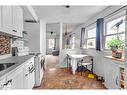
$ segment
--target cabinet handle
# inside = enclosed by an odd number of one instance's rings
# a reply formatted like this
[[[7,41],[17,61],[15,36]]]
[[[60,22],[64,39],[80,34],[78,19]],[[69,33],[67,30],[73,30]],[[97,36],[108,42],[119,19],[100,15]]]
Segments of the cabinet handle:
[[[13,30],[13,32],[18,32],[15,30]]]
[[[32,73],[35,69],[33,66],[29,72]]]
[[[4,84],[3,85],[3,86],[7,86],[8,82]]]
[[[7,81],[9,82],[7,83],[12,83],[12,79]]]
[[[12,79],[10,80],[8,80],[6,84],[6,87],[10,82],[12,85]]]

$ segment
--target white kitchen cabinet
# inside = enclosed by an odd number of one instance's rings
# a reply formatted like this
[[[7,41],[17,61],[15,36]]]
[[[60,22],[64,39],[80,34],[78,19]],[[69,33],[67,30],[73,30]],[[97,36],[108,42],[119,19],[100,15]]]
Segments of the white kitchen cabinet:
[[[13,12],[13,30],[12,30],[14,35],[21,37],[22,37],[23,25],[23,12],[21,7],[17,6],[12,6]]]
[[[114,63],[113,65],[112,63],[112,88],[115,89],[120,89],[120,68],[118,64]]]
[[[24,67],[24,88],[27,89],[32,89],[35,83],[35,76],[34,72],[35,74],[34,69],[34,58],[30,59]]]
[[[0,90],[6,90],[6,77],[5,77],[1,79],[0,80]]]
[[[120,81],[120,69],[119,65],[113,62],[112,60],[108,59],[104,59],[104,72],[105,84],[106,88],[111,89],[120,89],[119,83]]]
[[[23,11],[21,7],[19,6],[0,6],[0,31],[8,34],[20,37],[22,37],[23,25]]]
[[[12,89],[32,89],[34,87],[35,81],[35,76],[34,72],[35,74],[34,69],[35,69],[34,66],[34,57],[33,57],[24,63],[23,64],[23,65],[16,68],[4,75],[5,76],[0,77],[0,90],[3,89],[7,89],[5,90]]]
[[[3,32],[11,34],[13,26],[12,28],[12,6],[3,6],[0,8],[2,8],[1,12],[2,10],[1,14],[2,12],[1,16],[2,20],[1,21],[2,24],[1,27],[3,31]]]
[[[33,88],[33,87],[35,83],[35,72],[34,61],[35,60],[31,59],[30,66],[31,69],[29,75],[29,86]]]
[[[7,83],[7,89],[23,89],[23,67],[21,67],[11,73],[10,72],[7,77],[7,81],[8,85]]]

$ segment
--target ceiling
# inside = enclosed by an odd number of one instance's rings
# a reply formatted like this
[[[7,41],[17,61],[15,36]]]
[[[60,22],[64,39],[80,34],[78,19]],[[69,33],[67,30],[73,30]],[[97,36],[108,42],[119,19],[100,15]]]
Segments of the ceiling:
[[[109,6],[71,6],[68,8],[67,8],[64,6],[32,6],[34,9],[38,17],[47,23],[49,23],[49,24],[48,28],[47,28],[49,32],[52,31],[56,32],[58,31],[59,33],[59,30],[55,28],[51,28],[54,26],[58,26],[56,25],[52,25],[55,23],[63,22],[64,23],[64,32],[67,31],[67,32],[71,32],[77,27],[81,24],[84,23],[96,15],[101,12]],[[67,24],[67,28],[66,30],[66,26],[65,24]]]
[[[36,10],[35,11],[40,19],[44,19],[42,20],[48,23],[56,23],[60,22],[67,23],[76,23],[78,24],[83,23],[89,19],[96,15],[100,12],[104,10],[104,9],[108,7],[109,6],[71,6],[68,8],[67,8],[64,6],[34,6],[32,7]]]

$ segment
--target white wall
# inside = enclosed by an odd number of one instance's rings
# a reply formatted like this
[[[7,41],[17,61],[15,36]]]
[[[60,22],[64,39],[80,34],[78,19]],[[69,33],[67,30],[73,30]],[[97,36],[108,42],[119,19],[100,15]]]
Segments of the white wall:
[[[56,38],[56,44],[55,42],[56,46],[55,49],[58,50],[59,50],[59,38],[60,40],[59,36],[60,32],[59,34],[60,30],[60,26],[59,23],[53,23],[49,24],[46,24],[46,54],[52,54],[52,49],[49,49],[48,46],[48,39],[52,39]],[[52,36],[51,33],[51,32],[53,32]]]
[[[94,49],[89,49],[85,50],[85,48],[82,52],[82,53],[86,53],[93,56],[94,62],[94,66],[93,70],[94,68],[94,73],[95,73],[100,76],[103,76],[104,78],[104,69],[105,67],[104,66],[103,59],[105,55],[111,55],[111,52],[107,52],[103,51],[99,52],[101,51],[97,51]],[[115,7],[110,7],[106,9],[99,14],[95,16],[86,22],[83,22],[85,23],[79,26],[80,27],[76,27],[78,28],[74,30],[73,33],[76,33],[77,38],[76,39],[76,47],[79,48],[80,46],[80,38],[81,28],[87,26],[92,23],[96,21],[98,18],[102,18],[111,13],[115,11],[121,7],[122,6],[113,6]],[[63,66],[67,65],[66,64],[65,60],[64,62],[66,55],[67,52],[68,54],[68,50],[63,50],[63,53],[60,58],[61,58],[61,61],[60,61]],[[74,49],[75,53],[81,51],[78,49]]]
[[[39,22],[41,23],[24,23],[24,30],[28,32],[28,46],[30,50],[30,52],[39,53],[43,53],[45,56],[46,48],[46,33],[45,35],[46,31],[46,27],[44,22],[42,21]]]
[[[44,55],[46,55],[46,23],[41,20],[40,21],[40,52]]]

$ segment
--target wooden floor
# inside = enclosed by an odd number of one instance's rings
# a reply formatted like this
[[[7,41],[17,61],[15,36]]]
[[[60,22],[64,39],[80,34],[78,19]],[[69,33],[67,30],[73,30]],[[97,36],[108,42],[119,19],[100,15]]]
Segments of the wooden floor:
[[[89,73],[90,72],[84,72],[82,77],[79,72],[77,73],[75,74],[77,75],[72,75],[71,71],[66,68],[58,68],[58,57],[49,56],[47,57],[48,61],[50,58],[51,64],[50,62],[51,66],[50,67],[49,62],[48,64],[47,62],[48,66],[44,74],[44,76],[40,87],[34,88],[35,89],[106,89],[102,83],[102,82],[96,80],[96,78],[92,79],[91,79],[87,77]],[[52,60],[57,60],[55,61],[51,61],[50,57],[51,58],[55,58]],[[56,65],[56,69],[55,67]],[[52,66],[54,67],[51,67]]]

